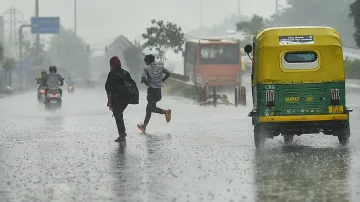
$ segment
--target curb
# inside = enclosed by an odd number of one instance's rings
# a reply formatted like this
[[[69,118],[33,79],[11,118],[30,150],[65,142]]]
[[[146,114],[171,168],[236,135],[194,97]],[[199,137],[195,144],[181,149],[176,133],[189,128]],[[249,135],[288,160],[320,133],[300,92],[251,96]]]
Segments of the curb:
[[[23,90],[15,91],[11,93],[6,94],[5,92],[4,94],[0,93],[0,99],[2,99],[8,97],[17,95],[24,94],[28,92],[30,92],[30,91],[28,88],[27,90]]]

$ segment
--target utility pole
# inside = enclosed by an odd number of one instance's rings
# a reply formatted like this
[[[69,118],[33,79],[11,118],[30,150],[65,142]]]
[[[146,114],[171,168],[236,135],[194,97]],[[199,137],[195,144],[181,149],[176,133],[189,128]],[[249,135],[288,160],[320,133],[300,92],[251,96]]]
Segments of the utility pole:
[[[12,7],[4,12],[3,11],[4,18],[8,19],[6,21],[5,19],[5,24],[9,24],[9,30],[8,28],[9,35],[9,39],[11,52],[17,57],[19,56],[18,48],[17,46],[19,45],[18,36],[18,28],[19,23],[23,23],[23,13],[19,10],[13,7]]]
[[[36,34],[36,55],[37,57],[35,58],[38,58],[40,54],[40,34]],[[39,16],[39,0],[35,0],[35,14],[38,19]]]
[[[274,14],[278,14],[278,9],[279,5],[278,0],[275,0],[275,11],[276,13]]]
[[[76,36],[77,34],[77,0],[74,0],[74,30]]]

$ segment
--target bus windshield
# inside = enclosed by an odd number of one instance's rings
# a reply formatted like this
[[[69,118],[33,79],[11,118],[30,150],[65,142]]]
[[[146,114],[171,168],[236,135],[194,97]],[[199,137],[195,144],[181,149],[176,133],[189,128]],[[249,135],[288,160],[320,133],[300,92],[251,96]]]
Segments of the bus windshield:
[[[201,45],[200,48],[200,64],[238,64],[240,55],[238,51],[238,45],[236,44],[207,44],[205,45]]]

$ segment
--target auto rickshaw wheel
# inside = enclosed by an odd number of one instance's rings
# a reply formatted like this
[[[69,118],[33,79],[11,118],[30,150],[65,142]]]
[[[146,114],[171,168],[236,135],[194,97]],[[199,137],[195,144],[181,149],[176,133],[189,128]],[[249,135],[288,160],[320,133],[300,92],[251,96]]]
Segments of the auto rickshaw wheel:
[[[267,132],[264,126],[260,124],[255,124],[254,129],[254,141],[256,149],[262,149],[264,147],[266,138]]]
[[[290,134],[284,134],[283,137],[284,143],[287,144],[292,144],[294,137],[294,135]]]
[[[339,143],[343,146],[344,146],[348,145],[350,136],[350,126],[349,121],[346,121],[346,122],[339,130],[335,131],[335,135],[338,136]]]

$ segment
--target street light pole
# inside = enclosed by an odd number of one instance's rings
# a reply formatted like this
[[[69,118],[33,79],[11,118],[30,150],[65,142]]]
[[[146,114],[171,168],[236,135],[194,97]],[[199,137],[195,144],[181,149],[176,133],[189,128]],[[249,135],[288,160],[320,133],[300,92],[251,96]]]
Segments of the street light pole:
[[[275,5],[276,3],[275,7],[276,5],[275,9],[276,8],[275,10],[277,15],[278,13],[278,9],[279,5],[278,0],[275,0]]]
[[[74,0],[74,30],[76,36],[77,34],[77,0]]]
[[[37,56],[39,56],[40,48],[40,34],[37,33],[36,36],[36,50]],[[35,0],[35,5],[36,3],[35,7],[35,11],[37,19],[39,16],[39,0]]]
[[[238,17],[239,19],[241,14],[240,5],[241,4],[240,1],[242,0],[238,0],[237,4],[238,3],[237,7],[238,5]]]

